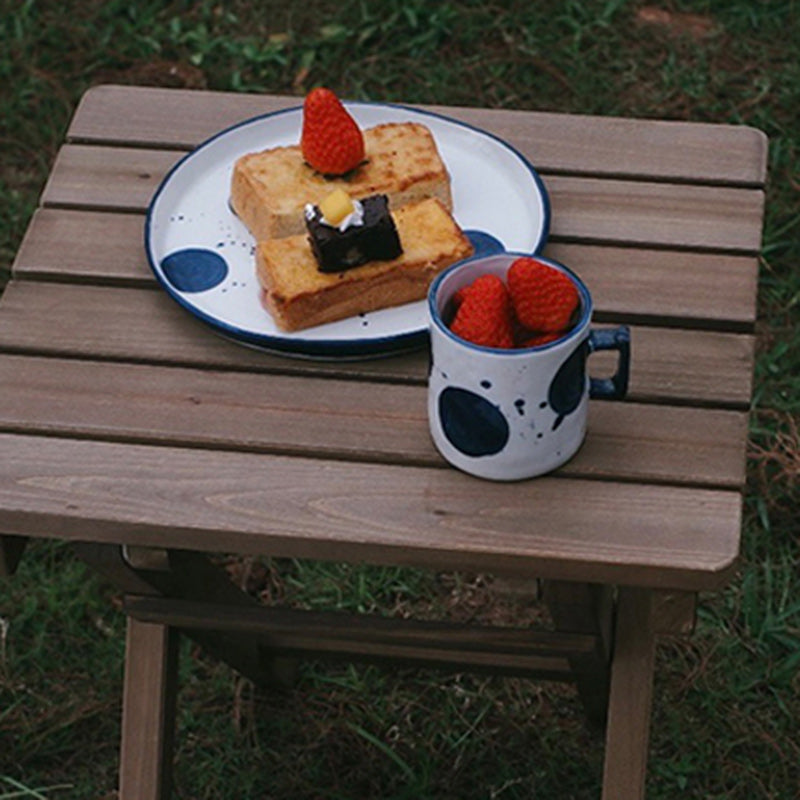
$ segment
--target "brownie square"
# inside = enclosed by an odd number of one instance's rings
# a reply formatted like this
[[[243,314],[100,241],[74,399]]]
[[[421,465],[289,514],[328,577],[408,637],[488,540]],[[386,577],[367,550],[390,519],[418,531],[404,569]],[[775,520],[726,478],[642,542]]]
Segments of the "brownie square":
[[[375,260],[390,260],[397,257],[403,252],[394,222],[388,210],[388,199],[386,195],[374,195],[361,200],[363,208],[363,224],[352,226],[343,231],[322,222],[320,209],[314,205],[312,214],[306,218],[308,237],[320,271],[328,273],[343,271]]]

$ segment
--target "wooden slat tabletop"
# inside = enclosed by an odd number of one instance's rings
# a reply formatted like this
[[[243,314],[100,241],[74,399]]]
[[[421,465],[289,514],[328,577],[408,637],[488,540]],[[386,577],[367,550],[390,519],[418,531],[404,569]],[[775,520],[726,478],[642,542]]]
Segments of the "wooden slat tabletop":
[[[711,588],[728,579],[738,552],[741,497],[752,377],[756,289],[766,157],[764,136],[750,128],[466,108],[434,109],[504,137],[532,161],[543,177],[552,201],[551,239],[544,253],[574,267],[594,293],[597,324],[630,323],[633,343],[631,386],[626,402],[592,402],[587,440],[576,457],[552,476],[508,485],[476,480],[447,467],[428,437],[425,400],[428,357],[425,351],[356,362],[305,361],[255,351],[220,338],[165,296],[151,274],[143,249],[144,215],[151,195],[167,171],[189,150],[220,130],[250,117],[299,104],[297,98],[106,86],[90,90],[79,105],[0,301],[0,527],[8,533],[191,548],[408,564],[689,589]],[[614,363],[598,354],[591,359],[592,371],[607,375]]]
[[[758,249],[761,234],[746,223],[762,215],[763,194],[760,190],[725,186],[704,186],[560,175],[551,175],[547,182],[552,208],[551,237],[561,240],[617,243],[751,253]],[[42,199],[45,206],[143,212],[164,175],[180,158],[174,152],[88,145],[65,145],[60,151]]]
[[[527,154],[542,174],[554,172],[594,175],[616,175],[686,182],[762,187],[766,168],[767,144],[764,135],[756,130],[697,123],[690,125],[666,121],[650,121],[644,129],[639,122],[627,119],[583,116],[566,127],[561,114],[434,106],[430,109],[493,132]],[[92,89],[84,98],[67,134],[71,142],[104,143],[188,150],[222,130],[248,118],[300,105],[302,98],[156,89],[147,89],[145,110],[140,88],[111,86]]]
[[[609,245],[582,245],[554,241],[546,248],[550,257],[572,266],[592,288],[598,318],[609,317],[630,320],[653,318],[701,327],[722,327],[745,332],[751,330],[755,318],[756,260],[752,255],[725,255],[644,247],[634,248]],[[22,243],[16,267],[16,278],[96,282],[138,286],[155,286],[155,279],[148,265],[142,244],[142,217],[138,214],[86,211],[44,207],[36,212],[29,234]],[[709,302],[723,282],[725,286],[725,303]],[[70,242],[69,250],[62,247],[65,240]]]

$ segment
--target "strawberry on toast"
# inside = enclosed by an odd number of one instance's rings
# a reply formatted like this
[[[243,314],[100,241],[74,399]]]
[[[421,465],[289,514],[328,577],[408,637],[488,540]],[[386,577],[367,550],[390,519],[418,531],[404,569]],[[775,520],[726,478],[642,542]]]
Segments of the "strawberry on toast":
[[[357,132],[363,136],[363,150],[352,129],[327,107],[328,99],[315,93],[328,90],[315,89],[309,94],[304,107],[304,121],[300,145],[273,148],[244,155],[234,165],[230,198],[231,206],[257,241],[302,233],[304,228],[303,209],[307,203],[317,204],[338,186],[357,199],[376,194],[386,194],[392,209],[430,197],[437,197],[448,210],[452,209],[450,178],[432,135],[426,126],[411,122],[382,124]],[[329,136],[324,126],[332,117],[335,136]],[[305,123],[305,109],[310,110],[314,125]],[[352,119],[340,103],[342,112]]]

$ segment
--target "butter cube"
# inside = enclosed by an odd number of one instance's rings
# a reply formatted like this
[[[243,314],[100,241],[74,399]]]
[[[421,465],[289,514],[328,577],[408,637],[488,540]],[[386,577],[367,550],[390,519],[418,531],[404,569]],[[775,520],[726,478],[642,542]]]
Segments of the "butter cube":
[[[319,204],[319,208],[325,221],[331,225],[335,226],[339,224],[343,219],[354,211],[354,207],[353,202],[349,195],[342,188],[337,188],[326,197]]]

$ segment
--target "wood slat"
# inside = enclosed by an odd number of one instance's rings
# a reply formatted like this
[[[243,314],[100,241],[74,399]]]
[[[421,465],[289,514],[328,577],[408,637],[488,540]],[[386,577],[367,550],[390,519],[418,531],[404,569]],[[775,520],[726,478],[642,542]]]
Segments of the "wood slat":
[[[181,309],[164,293],[158,291],[13,281],[6,287],[0,302],[0,348],[80,357],[142,360],[244,370],[318,372],[322,374],[340,374],[400,381],[422,381],[426,373],[425,359],[420,353],[343,364],[334,362],[312,362],[293,360],[241,346],[216,335],[205,325]]]
[[[137,285],[156,284],[148,263],[144,248],[144,217],[139,214],[110,213],[39,208],[34,214],[18,251],[11,273],[18,277],[109,283],[115,282]]]
[[[591,291],[597,316],[643,322],[650,320],[690,327],[697,325],[733,330],[753,330],[757,312],[758,261],[755,257],[606,246],[581,245],[553,242],[544,249],[545,255],[568,265],[579,274]]]
[[[0,358],[0,429],[85,438],[128,440],[164,444],[241,449],[382,462],[447,466],[429,440],[425,387],[367,383],[282,375],[269,376],[123,364],[5,356]],[[740,412],[665,406],[591,402],[586,442],[576,457],[562,467],[561,475],[729,487],[743,486],[747,414]]]
[[[375,615],[304,611],[272,607],[234,608],[209,603],[149,597],[125,597],[124,613],[144,622],[161,622],[181,629],[235,632],[262,640],[270,652],[281,655],[343,658],[357,660],[400,662],[411,666],[487,670],[495,674],[531,675],[569,681],[576,679],[575,670],[587,671],[598,662],[594,655],[596,636],[560,633],[527,629],[386,618]]]
[[[104,209],[120,211],[142,211],[146,209],[153,194],[165,175],[184,154],[161,150],[141,150],[115,147],[65,145],[60,149],[41,198],[42,205],[71,206],[90,209]]]
[[[737,561],[742,500],[738,492],[547,477],[518,484],[501,484],[473,479],[454,470],[415,468],[217,451],[193,450],[5,434],[0,437],[0,528],[12,534],[94,541],[123,541],[133,545],[416,566],[690,590],[713,589],[728,580]]]
[[[551,236],[564,239],[756,253],[760,246],[764,196],[762,190],[712,186],[699,186],[550,175],[545,180],[552,206]],[[65,145],[60,151],[42,198],[43,205],[117,211],[144,211],[164,175],[180,159],[180,154],[171,151],[72,145]]]
[[[302,97],[202,91],[109,85],[92,87],[83,95],[67,131],[67,141],[128,145],[189,150],[230,126],[259,115],[302,105]]]
[[[760,249],[764,194],[762,190],[721,187],[691,186],[553,176],[546,180],[552,203],[551,237],[579,241],[601,241],[639,245],[723,250],[756,253]]]
[[[733,330],[750,330],[755,322],[758,263],[754,257],[691,252],[552,243],[543,253],[570,266],[586,281],[592,293],[597,314],[611,318],[638,321],[658,321]],[[136,215],[44,208],[37,211],[15,261],[14,274],[21,278],[72,280],[139,285],[155,285],[143,247],[143,217]]]
[[[419,383],[426,381],[428,361],[427,352],[354,363],[311,362],[265,354],[231,343],[214,334],[211,329],[175,304],[165,293],[149,290],[11,281],[0,302],[0,349],[33,353],[195,365],[211,368],[271,370],[342,375]],[[752,381],[753,337],[749,335],[633,326],[629,399],[747,407]],[[613,354],[598,353],[590,359],[591,372],[598,377],[613,372]]]
[[[762,132],[741,126],[628,119],[582,115],[568,117],[559,114],[501,109],[481,109],[435,106],[430,109],[494,133],[525,154],[539,170],[616,176],[629,175],[680,181],[763,185],[766,170],[767,140]],[[71,141],[117,143],[190,149],[229,126],[258,115],[302,104],[302,98],[249,94],[195,92],[183,90],[100,85],[85,94],[67,133]]]

